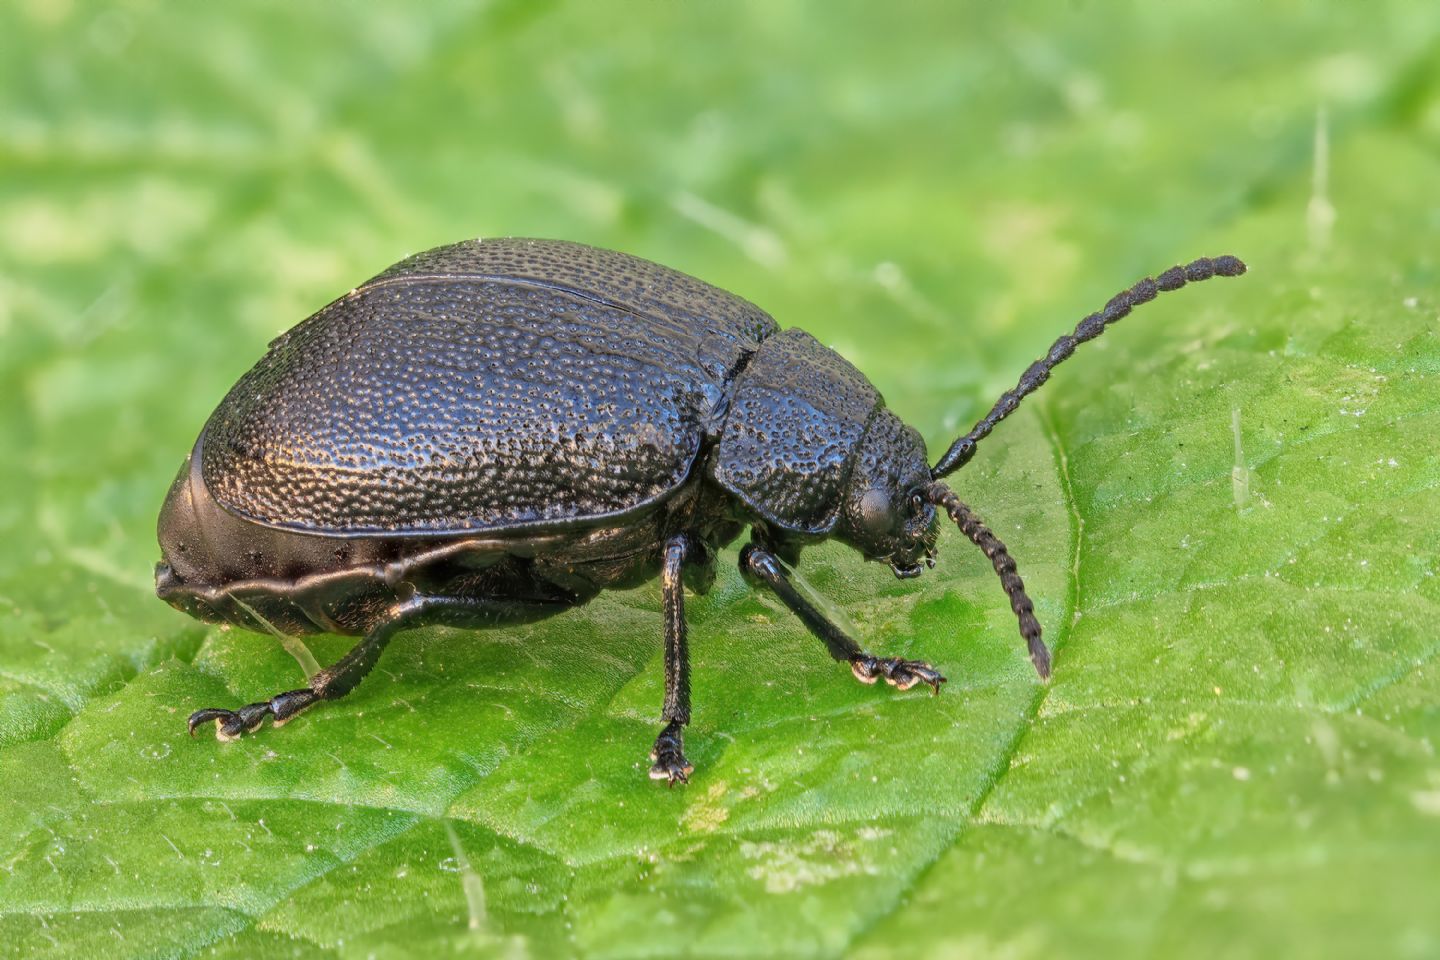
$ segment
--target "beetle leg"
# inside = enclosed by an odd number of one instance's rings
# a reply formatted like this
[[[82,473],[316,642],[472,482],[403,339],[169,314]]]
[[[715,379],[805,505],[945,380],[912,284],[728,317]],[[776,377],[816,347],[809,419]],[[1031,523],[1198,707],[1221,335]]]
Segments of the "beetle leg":
[[[469,607],[473,604],[447,597],[413,596],[389,608],[381,621],[332,666],[327,667],[310,678],[310,687],[288,691],[255,704],[247,704],[237,710],[198,710],[189,716],[190,736],[200,725],[215,721],[215,736],[221,740],[236,740],[244,734],[255,733],[267,717],[272,717],[277,728],[299,712],[326,699],[339,699],[358,686],[380,658],[380,654],[396,633],[422,625],[426,618],[450,607]]]
[[[863,683],[872,684],[883,677],[887,683],[903,691],[923,682],[931,686],[934,694],[938,695],[941,684],[948,681],[927,662],[892,657],[882,658],[864,654],[849,661],[854,676]]]
[[[284,692],[266,701],[249,704],[236,710],[210,708],[194,712],[187,722],[192,737],[197,728],[207,722],[215,722],[218,739],[228,741],[257,730],[268,716],[279,727],[302,711],[321,701],[339,699],[353,690],[372,669],[390,640],[399,632],[440,620],[475,626],[501,621],[521,608],[542,605],[469,598],[415,595],[390,607],[384,618],[369,631],[360,642],[335,664],[318,672],[310,678],[310,687]]]
[[[947,679],[926,662],[874,656],[862,649],[859,644],[829,619],[795,587],[776,556],[752,541],[741,551],[740,560],[742,573],[770,588],[791,611],[823,642],[834,659],[849,664],[855,677],[862,682],[872,684],[881,678],[901,690],[906,690],[921,682],[928,684],[936,695]]]
[[[190,716],[187,725],[192,737],[197,727],[211,721],[215,721],[217,740],[232,741],[240,738],[243,734],[256,731],[267,716],[274,716],[274,726],[281,726],[289,719],[320,699],[312,688],[303,688],[282,693],[269,700],[246,705],[235,711],[212,708],[197,711]]]
[[[400,631],[416,624],[416,620],[429,609],[428,598],[416,596],[393,606],[383,621],[369,631],[360,642],[335,664],[318,672],[310,678],[310,687],[284,692],[266,701],[249,704],[234,711],[211,708],[193,712],[188,721],[189,732],[193,736],[197,727],[212,720],[216,725],[217,738],[223,741],[234,740],[259,728],[267,716],[272,717],[275,726],[280,726],[305,709],[322,700],[337,699],[349,693],[371,670],[391,638]]]
[[[653,763],[649,774],[652,779],[666,780],[672,788],[676,782],[687,783],[694,766],[683,755],[683,726],[690,722],[690,694],[687,631],[684,615],[682,571],[690,546],[689,538],[683,533],[668,540],[663,549],[662,579],[665,643],[665,691],[662,718],[668,722],[657,738],[650,756]]]

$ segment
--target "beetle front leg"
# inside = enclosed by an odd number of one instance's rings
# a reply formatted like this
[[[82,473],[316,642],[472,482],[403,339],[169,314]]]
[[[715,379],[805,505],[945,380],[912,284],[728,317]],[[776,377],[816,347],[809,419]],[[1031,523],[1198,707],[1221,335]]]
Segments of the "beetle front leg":
[[[777,557],[756,543],[750,543],[741,551],[740,562],[742,574],[769,587],[780,599],[826,646],[832,657],[838,661],[848,663],[854,676],[863,683],[872,684],[881,679],[901,690],[906,690],[922,682],[930,685],[937,696],[946,678],[926,662],[892,657],[878,657],[865,651],[837,625],[833,623],[794,586]]]
[[[665,644],[665,691],[662,718],[668,723],[658,736],[650,755],[653,764],[649,774],[652,779],[665,780],[672,787],[676,782],[687,783],[694,766],[683,755],[683,726],[690,722],[690,696],[687,630],[684,616],[683,567],[690,548],[689,538],[682,534],[668,540],[663,548],[662,580]]]

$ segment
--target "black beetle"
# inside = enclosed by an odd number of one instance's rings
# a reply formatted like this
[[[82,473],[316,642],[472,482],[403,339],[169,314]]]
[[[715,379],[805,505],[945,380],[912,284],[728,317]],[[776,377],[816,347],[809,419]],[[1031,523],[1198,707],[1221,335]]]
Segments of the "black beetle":
[[[603,590],[662,577],[665,655],[664,727],[654,743],[651,778],[685,782],[693,768],[683,755],[682,728],[691,718],[683,585],[703,593],[713,579],[716,551],[751,528],[739,565],[749,581],[769,587],[861,682],[938,688],[946,679],[928,663],[867,653],[799,592],[786,571],[806,545],[834,536],[906,578],[934,563],[938,506],[993,562],[1041,678],[1051,665],[1031,603],[1004,544],[939,480],[970,461],[978,443],[1082,343],[1160,292],[1247,269],[1235,256],[1198,260],[1132,286],[1060,339],[932,469],[920,434],[899,420],[856,367],[800,329],[780,330],[771,316],[736,296],[646,260],[567,242],[497,238],[436,248],[398,263],[281,335],[213,412],[168,493],[159,520],[158,596],[201,620],[293,634],[324,632],[364,636],[349,653],[300,688],[235,710],[203,709],[189,717],[189,729],[214,720],[220,739],[234,739],[272,717],[277,726],[318,701],[344,697],[368,673],[394,634],[426,623],[476,627],[536,620],[584,603]]]

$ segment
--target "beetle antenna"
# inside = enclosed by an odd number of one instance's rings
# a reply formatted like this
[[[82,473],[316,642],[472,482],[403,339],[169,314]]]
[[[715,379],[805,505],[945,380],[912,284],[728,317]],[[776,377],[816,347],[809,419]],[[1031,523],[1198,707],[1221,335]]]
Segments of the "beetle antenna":
[[[1035,362],[1024,372],[1015,388],[1004,393],[989,412],[966,434],[955,441],[932,469],[932,478],[937,479],[947,476],[965,465],[974,455],[978,442],[986,437],[998,423],[1014,411],[1022,399],[1040,387],[1048,378],[1052,369],[1072,355],[1077,345],[1100,335],[1108,325],[1126,316],[1136,306],[1153,300],[1159,292],[1176,290],[1190,282],[1198,282],[1216,276],[1234,277],[1244,274],[1248,267],[1237,257],[1227,255],[1214,258],[1200,258],[1184,266],[1174,266],[1153,279],[1148,277],[1112,298],[1100,312],[1089,315],[1080,322],[1073,332],[1057,339],[1043,358]]]
[[[1049,651],[1042,639],[1042,628],[1034,614],[1033,603],[1026,593],[1023,581],[1018,574],[1016,564],[1003,543],[955,493],[942,483],[936,482],[927,487],[925,494],[927,500],[945,511],[967,537],[980,548],[991,561],[1019,621],[1019,631],[1026,644],[1034,667],[1042,679],[1048,679],[1051,671],[1051,659]]]

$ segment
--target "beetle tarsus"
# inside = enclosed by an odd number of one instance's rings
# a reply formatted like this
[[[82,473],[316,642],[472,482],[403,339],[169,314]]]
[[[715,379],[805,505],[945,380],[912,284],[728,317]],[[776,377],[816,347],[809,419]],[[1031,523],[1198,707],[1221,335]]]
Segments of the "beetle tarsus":
[[[259,729],[267,716],[273,718],[273,726],[281,726],[300,712],[323,698],[312,688],[303,688],[282,693],[267,701],[252,703],[235,710],[208,708],[197,711],[188,718],[187,724],[190,735],[194,737],[197,727],[211,721],[215,722],[217,739],[228,742]]]
[[[676,782],[686,784],[694,767],[683,755],[683,735],[681,725],[678,721],[671,721],[662,731],[657,738],[651,753],[652,766],[649,773],[650,779],[667,781],[672,788]]]
[[[195,736],[197,727],[211,721],[215,722],[217,740],[228,741],[238,739],[242,734],[257,727],[263,718],[263,713],[254,716],[253,725],[249,725],[239,712],[225,709],[207,708],[192,713],[187,722],[188,731],[191,737]]]
[[[892,657],[882,658],[867,654],[862,654],[850,659],[851,671],[857,679],[866,684],[873,684],[880,679],[902,691],[907,690],[922,682],[929,685],[935,695],[939,694],[941,686],[948,679],[926,662]]]

